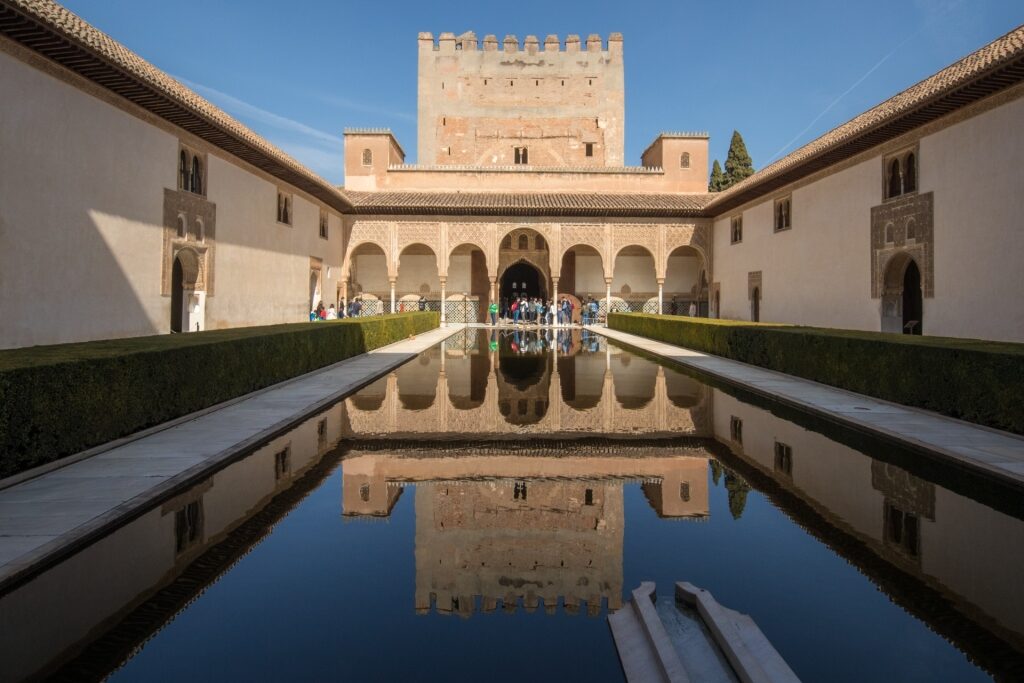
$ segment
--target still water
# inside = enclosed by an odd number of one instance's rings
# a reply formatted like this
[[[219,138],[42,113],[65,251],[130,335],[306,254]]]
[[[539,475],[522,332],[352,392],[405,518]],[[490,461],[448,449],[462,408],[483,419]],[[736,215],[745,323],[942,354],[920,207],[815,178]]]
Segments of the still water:
[[[169,680],[623,680],[606,618],[642,580],[653,580],[667,596],[676,580],[710,589],[721,603],[750,615],[804,681],[959,681],[1024,678],[1024,526],[1021,493],[841,429],[765,401],[656,363],[585,333],[495,333],[469,329],[417,358],[0,598],[3,677],[52,676],[57,679]]]

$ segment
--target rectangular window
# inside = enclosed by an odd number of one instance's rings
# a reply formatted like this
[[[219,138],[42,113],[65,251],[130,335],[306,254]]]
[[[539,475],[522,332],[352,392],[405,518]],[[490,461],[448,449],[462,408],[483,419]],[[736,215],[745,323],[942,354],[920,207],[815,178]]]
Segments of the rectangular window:
[[[593,143],[585,143],[585,153],[586,157],[592,157],[593,155],[593,150],[594,146]]]
[[[791,222],[791,197],[785,197],[775,200],[773,220],[774,224],[774,231],[778,232],[790,229],[792,225]]]
[[[742,445],[743,441],[742,426],[743,425],[742,420],[734,416],[731,416],[730,421],[730,437],[733,442]]]
[[[730,228],[731,232],[730,237],[731,244],[736,244],[742,242],[743,236],[743,231],[742,216],[735,216],[730,219]]]
[[[319,235],[321,239],[328,239],[329,235],[329,222],[328,213],[321,211],[320,215],[319,224]]]
[[[920,552],[920,524],[918,515],[902,510],[886,500],[884,510],[884,526],[885,540],[888,545],[895,547],[910,557],[918,557]]]
[[[528,165],[528,149],[525,147],[515,147],[514,150],[514,163],[517,165]]]
[[[775,442],[774,455],[774,470],[790,477],[792,476],[792,450],[789,445],[779,442]]]
[[[201,501],[194,501],[187,504],[175,513],[175,533],[176,553],[179,554],[201,541],[202,535],[203,519]]]

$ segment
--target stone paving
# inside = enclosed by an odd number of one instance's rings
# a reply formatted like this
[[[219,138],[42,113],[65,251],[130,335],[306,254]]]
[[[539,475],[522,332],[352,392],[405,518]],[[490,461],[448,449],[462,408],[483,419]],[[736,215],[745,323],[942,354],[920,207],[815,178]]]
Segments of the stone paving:
[[[924,450],[1018,484],[1024,483],[1024,437],[965,422],[920,409],[904,406],[739,362],[618,331],[595,326],[590,329],[611,339],[698,370],[767,397],[848,426],[893,440],[918,450]]]
[[[117,444],[109,450],[0,490],[0,590],[35,569],[59,558],[99,536],[156,500],[202,477],[217,466],[325,408],[459,331],[460,325],[427,332],[260,391],[217,409],[199,412],[195,418],[171,423],[166,429],[150,430],[138,438]]]

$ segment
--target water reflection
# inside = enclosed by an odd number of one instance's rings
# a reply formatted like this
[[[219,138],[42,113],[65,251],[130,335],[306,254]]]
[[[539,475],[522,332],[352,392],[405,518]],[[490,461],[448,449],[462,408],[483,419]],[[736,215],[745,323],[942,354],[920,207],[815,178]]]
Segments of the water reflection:
[[[957,680],[983,677],[976,665],[1005,680],[1024,680],[1024,593],[1017,578],[1024,554],[1024,497],[985,480],[831,427],[770,404],[707,385],[580,332],[481,334],[463,333],[145,513],[0,598],[0,678],[15,680],[52,673],[69,680],[101,677],[125,663],[124,678],[180,678],[230,661],[232,678],[331,678],[341,643],[351,643],[345,666],[378,678],[404,678],[450,661],[493,650],[494,644],[533,651],[553,678],[583,677],[581,664],[564,652],[587,649],[590,678],[619,674],[607,629],[599,620],[558,621],[568,613],[597,614],[620,607],[624,592],[646,578],[664,583],[689,577],[708,586],[728,604],[750,613],[804,680]],[[442,621],[473,628],[426,640],[446,627],[425,614],[472,614],[513,611],[517,617]],[[266,648],[267,623],[277,625],[273,639],[291,640],[288,647]],[[409,656],[382,658],[382,640]],[[256,604],[260,619],[241,617]],[[427,669],[401,670],[407,660]]]
[[[565,446],[533,450],[528,458],[499,446],[478,449],[457,457],[438,456],[436,452],[411,449],[401,453],[352,452],[343,460],[343,515],[356,518],[388,516],[405,489],[415,487],[416,612],[434,611],[469,616],[475,609],[513,611],[520,605],[529,612],[540,607],[552,614],[560,603],[571,614],[583,609],[593,617],[604,608],[619,609],[623,593],[624,484],[641,482],[649,503],[661,518],[704,519],[709,514],[707,456],[700,452],[673,447],[583,447],[574,449]]]
[[[627,435],[710,435],[711,427],[706,409],[708,390],[703,384],[605,343],[604,339],[585,330],[503,331],[466,330],[448,340],[439,352],[425,354],[371,385],[347,401],[352,429],[346,436],[359,439],[374,435],[396,438],[439,436],[463,440],[483,437],[536,435],[557,436],[586,432]]]

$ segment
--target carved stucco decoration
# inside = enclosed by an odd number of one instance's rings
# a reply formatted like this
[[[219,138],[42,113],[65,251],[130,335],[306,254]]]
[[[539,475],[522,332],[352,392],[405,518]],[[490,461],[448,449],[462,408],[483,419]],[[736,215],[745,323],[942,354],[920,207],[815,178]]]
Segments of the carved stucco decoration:
[[[204,291],[208,297],[214,295],[214,260],[216,240],[216,205],[202,196],[188,192],[164,188],[161,274],[161,295],[170,297],[174,260],[181,255],[185,271],[186,287],[198,291]],[[179,231],[179,219],[184,223],[184,236]]]
[[[385,222],[375,221],[356,221],[352,226],[343,266],[343,272],[346,278],[351,272],[352,263],[352,255],[358,247],[364,244],[372,244],[380,248],[383,252],[387,263],[392,265],[391,232],[391,225]]]
[[[881,298],[885,290],[885,280],[887,268],[894,258],[908,256],[914,259],[921,273],[922,294],[926,298],[934,298],[934,244],[933,193],[929,192],[901,198],[871,208],[871,298]]]
[[[422,244],[428,247],[433,251],[439,273],[446,272],[443,268],[446,260],[444,256],[441,241],[441,224],[433,222],[420,222],[416,223],[398,223],[395,227],[395,242],[393,272],[397,276],[399,259],[403,250],[414,244]]]
[[[604,225],[594,224],[562,224],[560,231],[560,241],[557,261],[560,265],[565,253],[574,246],[583,245],[591,247],[601,256],[602,266],[606,268],[605,264],[608,259],[606,244],[606,231]]]

